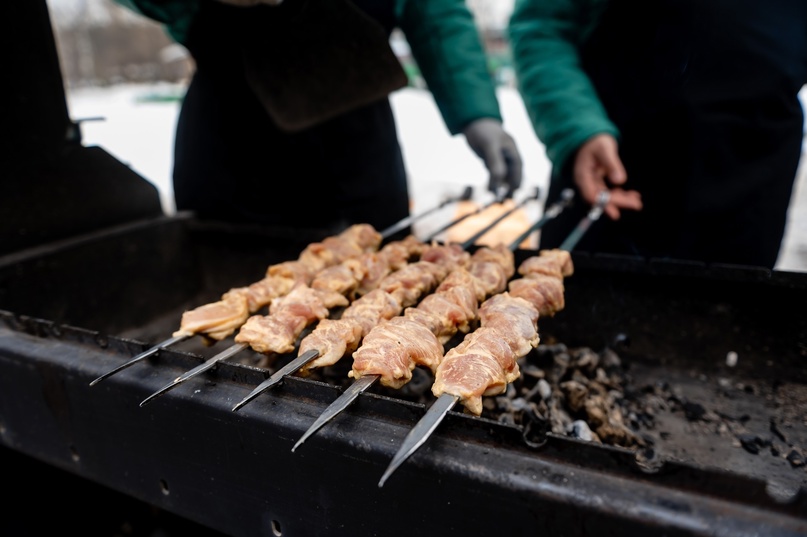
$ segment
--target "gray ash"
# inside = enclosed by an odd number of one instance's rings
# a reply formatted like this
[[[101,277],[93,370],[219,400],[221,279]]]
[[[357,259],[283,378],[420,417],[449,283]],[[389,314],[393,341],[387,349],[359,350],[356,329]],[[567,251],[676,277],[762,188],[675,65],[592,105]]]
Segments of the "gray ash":
[[[608,348],[598,353],[589,348],[568,349],[564,344],[540,345],[536,350],[519,361],[521,375],[503,395],[489,398],[484,401],[483,416],[503,423],[525,427],[537,441],[543,431],[585,440],[630,448],[643,448],[647,444],[635,426],[640,421],[649,421],[652,425],[652,415],[645,412],[641,418],[635,416],[624,393],[627,377],[617,354]]]

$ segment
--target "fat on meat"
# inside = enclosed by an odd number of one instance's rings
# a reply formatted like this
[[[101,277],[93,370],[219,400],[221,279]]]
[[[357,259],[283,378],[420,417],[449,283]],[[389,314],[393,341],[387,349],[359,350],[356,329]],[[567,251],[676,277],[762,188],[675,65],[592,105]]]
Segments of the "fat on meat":
[[[383,330],[372,330],[364,339],[363,343],[353,354],[353,369],[348,373],[350,377],[357,379],[367,375],[379,375],[381,385],[396,389],[401,387],[411,380],[413,368],[418,364],[432,369],[436,367],[443,355],[443,346],[432,332],[419,323],[405,317],[398,316],[382,323]]]

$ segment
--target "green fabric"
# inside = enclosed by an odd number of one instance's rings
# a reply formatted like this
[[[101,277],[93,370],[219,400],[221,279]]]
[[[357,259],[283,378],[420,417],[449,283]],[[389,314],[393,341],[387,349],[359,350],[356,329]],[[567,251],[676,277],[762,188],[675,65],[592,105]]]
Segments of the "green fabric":
[[[501,119],[494,83],[487,65],[487,60],[472,13],[467,8],[464,0],[397,0],[397,24],[406,36],[414,58],[450,132],[456,134],[462,131],[471,121],[486,117]]]
[[[113,0],[117,3],[160,23],[164,24],[167,32],[174,40],[181,44],[185,43],[191,22],[199,7],[199,2],[195,0]]]
[[[487,61],[473,17],[463,0],[395,0],[399,28],[404,32],[418,66],[433,96],[448,129],[453,134],[460,133],[471,121],[486,117],[501,119],[494,83],[487,67]],[[178,42],[184,44],[191,21],[199,6],[198,0],[114,0],[141,14],[166,25],[168,33]]]
[[[590,81],[580,66],[579,47],[592,32],[608,0],[516,0],[508,29],[519,88],[536,134],[546,148],[548,157],[553,165],[553,175],[557,175],[580,145],[596,134],[608,133],[618,138],[620,133],[609,119]]]

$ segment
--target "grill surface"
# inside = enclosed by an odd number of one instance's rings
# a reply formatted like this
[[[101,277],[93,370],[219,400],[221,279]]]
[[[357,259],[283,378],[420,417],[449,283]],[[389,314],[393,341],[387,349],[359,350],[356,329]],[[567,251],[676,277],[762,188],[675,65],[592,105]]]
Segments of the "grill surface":
[[[652,455],[551,434],[525,435],[522,427],[453,412],[426,444],[379,490],[378,479],[407,432],[423,414],[428,402],[379,389],[363,394],[357,403],[293,454],[290,447],[341,390],[333,378],[289,378],[235,414],[230,409],[276,366],[256,367],[258,355],[246,355],[242,363],[224,363],[142,408],[137,405],[150,393],[228,345],[227,340],[209,348],[193,339],[89,388],[88,382],[167,336],[175,329],[183,310],[218,298],[224,290],[259,279],[269,264],[296,257],[304,244],[280,232],[216,226],[184,216],[142,222],[5,258],[0,263],[0,404],[4,446],[225,533],[236,535],[270,535],[274,523],[286,535],[408,534],[416,526],[450,534],[486,531],[532,534],[537,528],[566,535],[642,535],[662,529],[668,535],[800,535],[807,527],[806,471],[763,450],[756,455],[673,410],[659,416]],[[566,310],[538,322],[543,343],[617,350],[635,388],[666,382],[679,397],[728,416],[749,415],[743,425],[760,436],[769,435],[770,417],[779,419],[791,445],[807,446],[807,428],[804,421],[806,319],[787,312],[805,301],[807,283],[801,274],[575,255],[575,273],[566,282]],[[730,350],[739,353],[738,365],[729,369],[724,358]],[[535,252],[519,251],[520,260]]]

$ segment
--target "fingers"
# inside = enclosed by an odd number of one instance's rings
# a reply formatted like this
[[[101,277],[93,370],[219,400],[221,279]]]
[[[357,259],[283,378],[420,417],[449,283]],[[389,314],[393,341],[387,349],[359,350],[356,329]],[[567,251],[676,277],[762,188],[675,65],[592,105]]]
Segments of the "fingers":
[[[504,181],[507,174],[507,165],[505,161],[504,155],[499,147],[493,147],[492,144],[485,147],[483,160],[489,173],[489,180],[488,189],[492,192],[497,193],[504,184]]]
[[[626,190],[619,188],[610,189],[610,196],[609,201],[604,210],[607,216],[613,220],[618,220],[621,216],[621,211],[626,210],[632,210],[637,211],[643,208],[640,192],[633,190]]]
[[[510,195],[521,186],[523,175],[523,162],[513,140],[512,142],[512,146],[507,146],[502,149],[507,166],[507,173],[505,179],[508,186],[509,195]]]
[[[523,174],[523,163],[514,141],[509,136],[505,135],[503,143],[492,144],[490,148],[490,155],[486,154],[484,160],[489,173],[489,183],[488,187],[491,192],[497,193],[506,188],[506,197],[511,198],[513,194],[521,185]]]
[[[488,189],[497,195],[506,187],[507,197],[511,197],[514,190],[520,186],[522,178],[522,163],[520,155],[514,140],[503,128],[500,120],[493,118],[481,118],[473,121],[464,128],[463,132],[470,147],[483,161],[489,173]]]
[[[590,204],[596,203],[599,193],[605,190],[610,190],[610,198],[604,209],[607,216],[614,220],[620,219],[622,210],[642,210],[641,194],[634,190],[627,190],[617,187],[627,182],[627,173],[619,157],[616,140],[611,135],[599,135],[592,138],[581,147],[577,154],[574,165],[574,179],[582,198]]]
[[[625,183],[627,179],[627,174],[618,153],[618,148],[615,140],[609,136],[601,142],[603,143],[595,147],[595,156],[603,168],[603,174],[607,177],[611,184],[620,185]]]

